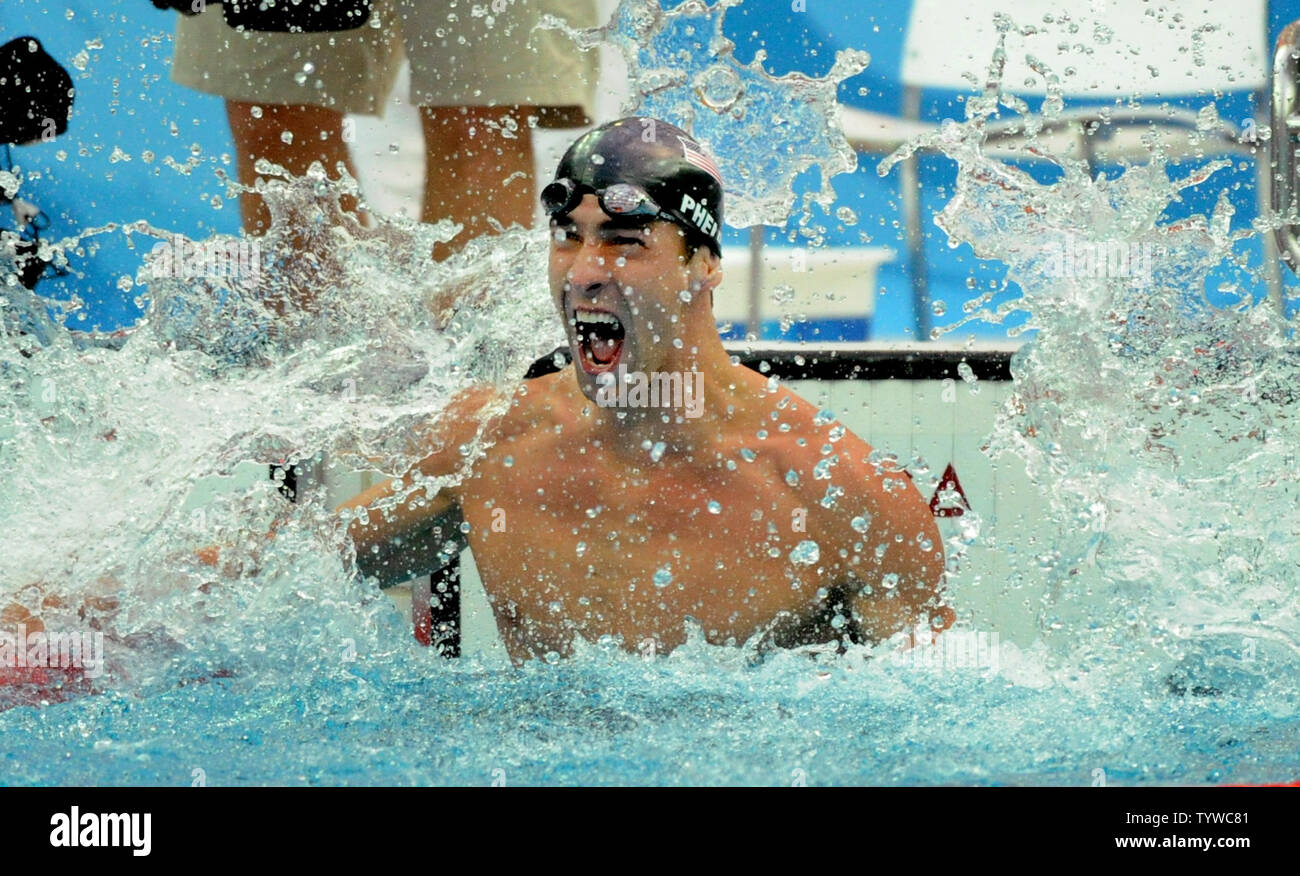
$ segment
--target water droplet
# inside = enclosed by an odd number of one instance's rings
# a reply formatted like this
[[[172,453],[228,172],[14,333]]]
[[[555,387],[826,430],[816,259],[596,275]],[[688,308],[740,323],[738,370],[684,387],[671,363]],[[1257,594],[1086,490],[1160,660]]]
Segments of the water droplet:
[[[579,541],[576,545],[576,554],[580,557],[584,555],[587,549],[587,545],[584,541]]]
[[[293,144],[294,136],[291,130],[283,130],[280,136],[280,141],[287,145]]]
[[[792,486],[796,486],[799,482],[799,478],[798,473],[792,469],[786,472],[785,479],[786,483]]]
[[[869,529],[871,525],[871,516],[869,512],[864,512],[860,515],[855,517],[851,520],[851,525],[854,530],[860,533],[866,533]]]
[[[513,457],[508,455],[504,458],[503,463],[505,467],[513,467],[514,463]]]
[[[661,589],[666,587],[673,581],[673,576],[669,565],[666,564],[654,572],[653,582],[656,587]]]
[[[747,448],[742,448],[740,452],[743,459],[748,462],[752,462],[756,459],[757,455],[755,452]]]
[[[790,562],[797,565],[813,565],[820,559],[820,549],[817,542],[810,540],[801,541],[790,553],[789,558]]]
[[[718,112],[725,111],[735,103],[743,92],[743,87],[740,79],[734,71],[728,68],[719,66],[711,66],[695,78],[694,91],[703,103],[711,109]]]
[[[892,590],[896,588],[899,582],[899,576],[895,573],[888,573],[881,578],[881,583],[884,588],[888,590]]]
[[[654,443],[650,450],[650,458],[652,462],[657,462],[661,460],[666,448],[665,442],[660,441]]]
[[[706,507],[710,513],[716,515],[721,513],[722,507],[720,503],[714,500],[709,500]]]

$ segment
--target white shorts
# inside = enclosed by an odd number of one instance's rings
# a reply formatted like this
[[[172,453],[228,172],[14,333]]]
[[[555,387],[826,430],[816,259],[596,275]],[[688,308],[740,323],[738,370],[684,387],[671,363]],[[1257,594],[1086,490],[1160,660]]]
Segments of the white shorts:
[[[229,99],[255,103],[323,106],[345,113],[380,114],[405,53],[411,64],[411,102],[421,106],[505,106],[578,107],[591,123],[598,66],[596,51],[579,51],[564,33],[554,30],[534,30],[544,13],[567,19],[572,28],[598,25],[595,0],[499,0],[489,3],[465,2],[450,10],[438,0],[373,0],[370,22],[354,30],[325,33],[242,32],[229,27],[215,4],[196,16],[179,16],[172,79],[182,85]],[[475,8],[489,14],[474,16]]]

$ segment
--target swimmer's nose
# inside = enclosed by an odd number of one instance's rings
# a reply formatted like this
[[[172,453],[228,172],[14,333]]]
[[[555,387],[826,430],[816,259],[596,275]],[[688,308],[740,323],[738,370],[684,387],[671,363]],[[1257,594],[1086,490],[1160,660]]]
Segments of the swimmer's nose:
[[[611,272],[607,257],[598,246],[584,245],[575,256],[566,278],[572,292],[594,297],[611,281]]]

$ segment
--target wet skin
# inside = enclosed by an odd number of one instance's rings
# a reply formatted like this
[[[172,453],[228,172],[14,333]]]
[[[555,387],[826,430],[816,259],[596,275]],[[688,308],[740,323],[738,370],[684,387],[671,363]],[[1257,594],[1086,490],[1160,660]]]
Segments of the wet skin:
[[[567,329],[574,365],[522,385],[504,402],[487,389],[468,392],[445,412],[429,440],[438,448],[416,466],[425,477],[446,476],[465,464],[456,448],[473,439],[487,405],[495,400],[507,409],[487,427],[485,450],[465,479],[417,508],[409,505],[351,526],[363,571],[383,575],[376,558],[397,538],[408,546],[425,540],[430,523],[455,504],[469,525],[469,542],[507,649],[515,662],[570,650],[576,635],[593,642],[606,634],[620,638],[625,648],[669,651],[684,641],[686,618],[697,621],[709,642],[742,644],[759,635],[772,644],[791,645],[847,638],[878,640],[921,622],[939,630],[952,623],[952,612],[938,603],[944,559],[939,533],[921,495],[902,472],[868,462],[871,447],[836,423],[818,423],[814,406],[755,372],[733,363],[718,338],[711,311],[712,289],[722,280],[719,260],[704,248],[687,258],[678,226],[661,221],[630,228],[611,221],[590,194],[552,233],[549,276],[552,295]],[[703,373],[703,397],[694,417],[680,407],[608,407],[598,404],[599,373],[620,364],[632,372]],[[578,311],[611,313],[623,326],[622,344],[584,345]],[[798,564],[790,553],[806,540],[817,543],[817,560]],[[366,506],[393,493],[382,484],[344,506]],[[865,533],[853,528],[859,516],[872,521]],[[658,460],[646,449],[663,443]]]

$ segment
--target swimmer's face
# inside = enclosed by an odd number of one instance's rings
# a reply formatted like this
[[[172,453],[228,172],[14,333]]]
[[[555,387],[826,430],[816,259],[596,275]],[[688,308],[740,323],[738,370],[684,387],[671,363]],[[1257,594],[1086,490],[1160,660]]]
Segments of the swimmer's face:
[[[710,293],[720,278],[716,257],[703,247],[687,259],[683,232],[677,224],[640,217],[611,217],[601,209],[595,196],[589,192],[572,212],[551,224],[549,281],[553,296],[566,329],[580,385],[589,398],[595,399],[599,375],[608,372],[617,375],[620,364],[628,371],[672,370],[659,367],[681,352],[673,343],[705,328],[713,332]]]

